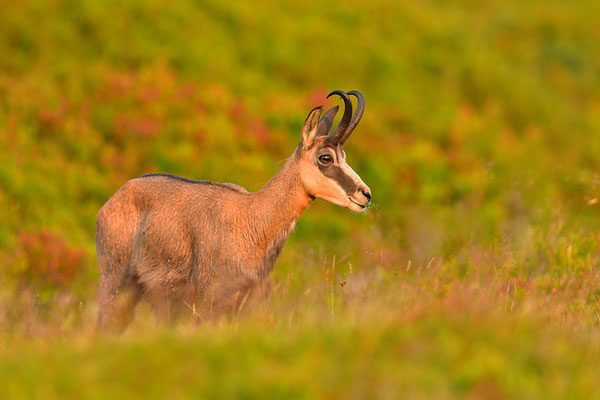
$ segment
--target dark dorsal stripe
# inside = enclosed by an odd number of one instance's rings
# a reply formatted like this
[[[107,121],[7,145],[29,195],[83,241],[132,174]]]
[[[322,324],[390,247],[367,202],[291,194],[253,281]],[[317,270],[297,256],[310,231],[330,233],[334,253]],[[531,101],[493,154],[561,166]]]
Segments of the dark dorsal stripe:
[[[145,174],[140,176],[139,178],[161,177],[165,177],[181,181],[186,183],[193,184],[201,184],[212,185],[228,189],[236,192],[240,192],[228,185],[223,184],[209,181],[205,180],[194,180],[170,174],[162,173],[151,173],[149,174]]]

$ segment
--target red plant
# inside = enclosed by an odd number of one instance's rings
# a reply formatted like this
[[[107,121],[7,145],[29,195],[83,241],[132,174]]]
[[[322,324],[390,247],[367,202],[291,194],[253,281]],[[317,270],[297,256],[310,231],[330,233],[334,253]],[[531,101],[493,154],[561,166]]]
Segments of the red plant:
[[[319,105],[323,103],[323,99],[326,98],[326,97],[329,92],[325,89],[320,87],[315,89],[309,94],[308,98],[307,107],[314,107]]]
[[[152,118],[148,116],[138,116],[127,114],[117,116],[117,117],[114,123],[114,130],[115,136],[122,139],[132,134],[141,137],[150,138],[157,136],[160,130],[161,123],[156,118]]]
[[[63,237],[47,230],[35,232],[24,232],[19,235],[19,246],[17,254],[25,259],[27,267],[20,275],[19,278],[30,284],[56,287],[72,282],[79,272],[83,269],[87,256],[87,252],[83,249],[70,246]]]
[[[266,125],[263,121],[259,119],[255,119],[251,125],[250,132],[252,135],[261,146],[264,147],[269,143],[270,139],[270,133]]]

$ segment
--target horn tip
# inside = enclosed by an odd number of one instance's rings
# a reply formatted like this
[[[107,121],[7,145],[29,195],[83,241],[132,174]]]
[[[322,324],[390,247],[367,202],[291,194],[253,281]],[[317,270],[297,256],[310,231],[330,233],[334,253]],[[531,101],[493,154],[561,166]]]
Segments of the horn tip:
[[[360,92],[356,90],[352,90],[346,93],[349,95],[353,95],[358,98],[364,101],[364,95]]]
[[[346,93],[340,90],[334,90],[328,94],[326,98],[328,98],[333,95],[336,94],[340,96],[341,97],[345,97],[343,96],[347,94]]]

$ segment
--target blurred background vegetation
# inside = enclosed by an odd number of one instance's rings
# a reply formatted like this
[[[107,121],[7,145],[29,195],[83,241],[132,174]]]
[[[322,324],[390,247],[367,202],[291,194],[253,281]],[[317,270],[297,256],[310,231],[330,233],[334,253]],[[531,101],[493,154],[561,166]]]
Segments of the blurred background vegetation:
[[[214,397],[350,397],[409,398],[600,397],[600,385],[593,375],[600,360],[600,217],[600,4],[596,1],[299,1],[127,1],[24,0],[4,3],[0,15],[0,361],[0,384],[12,397],[105,397],[139,393],[141,381],[155,374],[166,379],[143,386],[148,399],[208,394]],[[267,182],[297,146],[302,122],[311,107],[323,103],[330,89],[360,90],[368,101],[364,118],[345,146],[349,162],[373,191],[375,207],[360,216],[318,200],[303,215],[272,275],[277,290],[258,312],[218,325],[162,330],[143,309],[135,325],[121,338],[96,338],[93,333],[97,276],[94,245],[95,217],[100,207],[128,179],[150,172],[165,172],[196,179],[235,182],[254,192]],[[101,384],[109,378],[120,382],[111,389]],[[184,370],[167,371],[167,365],[181,365]]]

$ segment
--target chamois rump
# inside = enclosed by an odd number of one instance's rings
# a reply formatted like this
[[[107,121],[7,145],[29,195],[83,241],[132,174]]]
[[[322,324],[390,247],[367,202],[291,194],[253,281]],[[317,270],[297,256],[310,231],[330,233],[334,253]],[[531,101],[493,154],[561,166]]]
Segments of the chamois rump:
[[[333,132],[328,135],[339,106],[331,107],[320,120],[323,109],[322,105],[311,110],[303,125],[300,142],[296,150],[272,179],[259,191],[252,193],[235,184],[193,180],[166,174],[147,174],[129,181],[114,194],[100,210],[97,217],[96,245],[100,276],[98,299],[98,325],[101,330],[120,331],[130,323],[135,306],[141,298],[149,301],[159,320],[169,320],[175,312],[190,305],[208,319],[238,308],[248,295],[263,284],[301,214],[316,197],[360,213],[366,209],[371,199],[371,191],[347,163],[343,145],[362,117],[365,104],[363,95],[357,91],[344,92],[336,89],[326,97],[336,94],[342,98],[345,108],[343,116]],[[357,97],[357,107],[354,113],[350,96]]]

